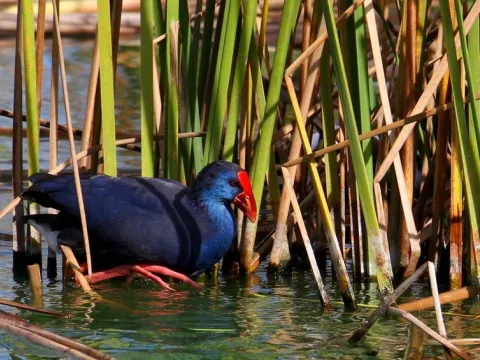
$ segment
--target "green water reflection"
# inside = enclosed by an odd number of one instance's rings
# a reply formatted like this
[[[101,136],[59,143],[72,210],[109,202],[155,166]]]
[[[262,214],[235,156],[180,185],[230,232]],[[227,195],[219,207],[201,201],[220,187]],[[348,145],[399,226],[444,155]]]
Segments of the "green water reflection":
[[[403,356],[409,328],[408,324],[394,318],[383,318],[370,330],[368,338],[355,345],[348,345],[345,340],[370,312],[370,308],[361,308],[355,313],[347,312],[338,304],[332,312],[324,311],[316,295],[313,279],[309,273],[295,273],[291,276],[272,279],[268,277],[265,268],[261,268],[257,274],[247,278],[220,278],[217,284],[206,283],[204,291],[196,292],[182,284],[176,284],[177,292],[172,294],[140,278],[129,283],[123,279],[97,285],[93,288],[103,297],[103,301],[95,301],[70,284],[44,278],[44,307],[71,315],[71,319],[58,319],[23,311],[11,310],[29,321],[61,334],[72,337],[121,359],[159,359],[166,358],[197,359],[279,359],[336,359],[399,359]],[[0,266],[0,297],[32,304],[29,284],[23,280],[14,281],[11,273],[10,244],[1,243]],[[61,354],[44,349],[1,331],[0,358],[52,359],[63,358]],[[446,316],[446,324],[449,338],[480,337],[480,325],[472,318]],[[356,294],[359,302],[374,305],[379,302],[376,285],[357,285]],[[446,306],[444,310],[473,315],[480,313],[480,307],[476,299],[472,299],[459,306]],[[407,299],[429,294],[424,285],[417,284],[405,295]],[[435,320],[433,312],[425,311],[418,315],[435,329]],[[442,356],[443,350],[437,346],[426,346],[426,356]],[[330,282],[326,289],[333,300],[340,301],[340,296]]]

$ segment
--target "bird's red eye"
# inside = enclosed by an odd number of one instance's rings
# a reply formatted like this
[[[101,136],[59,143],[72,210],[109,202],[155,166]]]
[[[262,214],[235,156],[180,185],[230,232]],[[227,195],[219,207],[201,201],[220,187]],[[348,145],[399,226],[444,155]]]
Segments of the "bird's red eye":
[[[239,187],[239,183],[238,182],[234,180],[230,180],[229,183],[231,187]]]

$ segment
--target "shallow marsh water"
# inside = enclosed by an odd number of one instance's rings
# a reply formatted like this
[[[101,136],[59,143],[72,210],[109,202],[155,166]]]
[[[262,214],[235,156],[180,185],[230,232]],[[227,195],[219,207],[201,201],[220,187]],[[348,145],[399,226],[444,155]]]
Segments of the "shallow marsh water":
[[[263,266],[255,274],[248,277],[219,278],[217,283],[206,281],[204,290],[197,292],[182,284],[175,284],[176,293],[164,291],[156,285],[141,279],[136,279],[130,283],[123,279],[95,285],[94,289],[103,297],[103,301],[95,301],[74,286],[56,279],[48,279],[44,271],[44,307],[71,315],[69,319],[58,319],[21,310],[9,310],[34,324],[76,339],[120,359],[160,359],[167,358],[190,359],[305,359],[402,359],[410,325],[396,318],[381,318],[366,338],[354,346],[346,343],[347,338],[371,312],[372,308],[362,307],[354,313],[345,311],[340,303],[341,298],[329,274],[325,282],[330,299],[336,302],[333,311],[325,313],[318,298],[313,278],[309,272],[296,272],[287,276],[269,276]],[[136,47],[121,47],[116,94],[118,126],[125,131],[139,131],[139,60]],[[66,43],[67,70],[74,123],[80,128],[82,123],[93,41]],[[26,279],[14,279],[11,270],[11,243],[0,240],[0,298],[33,304],[30,288]],[[0,359],[63,359],[63,355],[36,345],[0,330]],[[3,89],[0,93],[0,107],[12,110],[13,84],[13,48],[0,48],[0,77]],[[11,200],[11,141],[7,136],[0,139],[0,172],[4,181],[0,186],[0,208]],[[473,318],[445,315],[446,327],[450,338],[480,337],[480,325]],[[379,305],[378,288],[373,284],[354,284],[357,302],[372,306]],[[471,299],[460,304],[445,306],[444,311],[469,315],[480,315],[479,299]],[[139,156],[119,149],[119,165],[124,170],[139,172]],[[428,284],[416,284],[402,298],[402,302],[430,294]],[[48,141],[44,137],[41,141],[41,168],[46,171],[48,164]],[[42,117],[48,120],[48,101],[49,77],[45,75]],[[425,349],[425,358],[443,357],[442,347],[429,345]],[[425,311],[416,314],[436,329],[434,312]],[[69,157],[67,141],[60,141],[59,160]],[[11,218],[2,220],[0,227],[1,233],[11,233]],[[11,120],[0,118],[0,127],[11,127]],[[44,74],[49,74],[49,54],[46,53]]]
[[[217,284],[207,281],[204,290],[197,292],[182,284],[174,284],[178,292],[170,293],[143,279],[135,279],[130,283],[123,279],[95,285],[94,289],[103,297],[103,301],[95,301],[71,284],[43,277],[44,307],[71,315],[70,319],[58,319],[21,310],[10,310],[28,321],[64,335],[72,337],[119,359],[161,359],[165,358],[194,359],[339,359],[401,359],[406,345],[409,328],[408,324],[395,318],[383,318],[372,328],[367,337],[358,344],[350,345],[346,343],[348,337],[373,309],[361,307],[354,313],[345,311],[339,302],[340,297],[329,277],[327,288],[331,299],[336,301],[333,311],[325,312],[317,296],[313,278],[309,273],[297,272],[290,276],[268,277],[264,267],[248,278],[219,278]],[[12,279],[10,243],[0,242],[0,298],[34,304],[28,282],[24,279]],[[0,359],[61,359],[63,355],[45,349],[0,330]],[[450,338],[480,337],[480,325],[472,317],[468,318],[446,315],[445,320]],[[356,284],[357,302],[377,306],[379,299],[375,284]],[[458,306],[446,306],[444,310],[471,315],[480,315],[480,307],[476,299],[471,299]],[[422,285],[417,284],[404,296],[406,300],[428,295],[428,290]],[[443,351],[440,346],[426,346],[426,358],[437,356],[442,357]],[[430,310],[417,314],[435,329],[435,316]]]

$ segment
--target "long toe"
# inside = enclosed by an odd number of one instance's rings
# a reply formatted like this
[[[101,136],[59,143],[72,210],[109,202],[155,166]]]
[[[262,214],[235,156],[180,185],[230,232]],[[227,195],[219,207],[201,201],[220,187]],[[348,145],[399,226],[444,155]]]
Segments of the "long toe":
[[[153,274],[149,271],[145,269],[138,265],[137,265],[133,267],[132,266],[132,270],[137,273],[157,283],[168,290],[175,291],[175,290],[168,285],[168,284],[159,277]]]
[[[90,283],[96,283],[107,280],[119,277],[121,277],[129,275],[131,270],[131,265],[123,265],[108,270],[97,272],[92,274],[89,280]]]
[[[193,287],[199,289],[203,288],[201,285],[195,282],[187,276],[181,273],[172,270],[168,268],[163,266],[153,265],[138,265],[142,268],[152,273],[154,273],[170,277],[181,281],[188,284]]]

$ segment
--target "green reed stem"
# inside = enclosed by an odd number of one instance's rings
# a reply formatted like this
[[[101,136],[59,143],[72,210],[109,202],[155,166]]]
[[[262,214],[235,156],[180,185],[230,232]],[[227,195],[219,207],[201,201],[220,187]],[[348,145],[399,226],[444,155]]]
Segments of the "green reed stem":
[[[200,31],[201,17],[195,20],[193,38],[190,42],[190,22],[188,16],[188,2],[185,0],[182,4],[185,10],[181,12],[182,18],[182,35],[188,37],[188,44],[183,38],[183,46],[187,46],[188,52],[184,55],[187,62],[187,85],[188,117],[189,121],[187,122],[186,131],[201,131],[200,110],[200,104],[198,94],[198,74],[199,58],[198,54],[200,43]],[[203,139],[199,137],[192,139],[186,139],[187,147],[191,152],[189,155],[190,161],[187,173],[193,172],[197,173],[203,168]],[[202,0],[197,0],[197,11],[201,11]]]
[[[244,13],[244,18],[240,41],[239,49],[237,55],[229,109],[228,121],[223,150],[223,160],[232,161],[233,157],[235,141],[236,140],[238,119],[240,115],[240,110],[242,97],[242,93],[247,67],[248,58],[250,50],[250,44],[252,37],[254,23],[256,16],[257,4],[257,0],[247,0],[243,13]]]
[[[207,0],[204,18],[203,34],[202,39],[202,47],[201,51],[199,67],[197,77],[198,75],[198,100],[199,104],[203,104],[206,87],[208,72],[210,65],[211,51],[213,47],[212,40],[213,32],[214,28],[215,10],[215,6],[216,0]]]
[[[204,165],[209,163],[218,159],[222,142],[222,135],[224,122],[226,115],[228,99],[229,87],[231,76],[234,50],[236,41],[237,27],[240,11],[240,0],[227,0],[227,17],[223,24],[222,33],[217,64],[213,86],[209,113],[207,134],[205,144],[204,159]]]
[[[475,74],[471,64],[464,25],[463,16],[457,15],[458,28],[460,37],[461,46],[462,50],[466,76],[469,92],[471,95],[476,94],[479,87],[478,68],[478,63],[476,64]],[[477,101],[474,96],[470,96],[469,99],[470,113],[473,123],[473,128],[476,138],[480,140],[480,126],[479,111],[476,105]],[[463,5],[459,0],[455,0],[455,8],[457,14],[462,14],[462,9]],[[471,149],[478,154],[478,147]],[[476,58],[479,59],[478,52]]]
[[[272,71],[266,101],[266,106],[264,115],[260,125],[260,135],[257,143],[255,147],[254,162],[254,166],[250,172],[252,180],[252,186],[255,198],[258,204],[262,203],[263,187],[268,166],[270,154],[270,149],[280,95],[287,57],[289,50],[291,37],[294,31],[300,4],[300,0],[286,0],[283,9],[276,49],[272,67]]]
[[[471,75],[473,79],[473,84],[476,89],[480,88],[480,57],[478,51],[480,48],[480,20],[477,18],[468,34],[468,56],[469,58]],[[475,130],[475,125],[473,120],[473,116],[469,116],[469,133],[471,145],[472,149],[478,149],[478,144]],[[468,0],[467,2],[470,6],[474,4],[476,0]],[[479,102],[478,99],[475,103],[478,112]],[[472,114],[472,104],[470,104],[469,111]],[[469,94],[475,94],[473,91],[469,91]]]
[[[179,5],[178,1],[168,1],[166,7],[166,50],[164,56],[166,56],[166,70],[164,73],[168,79],[164,94],[165,102],[164,110],[165,114],[165,135],[164,176],[175,180],[179,179],[179,154],[178,131],[179,114],[178,103],[178,89],[177,84],[172,81],[172,60],[171,47],[172,43],[171,38],[171,24],[179,19]]]
[[[320,68],[321,75],[320,78],[320,88],[323,129],[324,143],[324,148],[335,144],[335,121],[333,112],[332,83],[330,68],[330,53],[326,44],[321,57]],[[340,198],[338,175],[337,155],[334,151],[327,154],[325,163],[327,198],[330,206],[339,206]]]
[[[28,171],[29,175],[33,174],[39,171],[39,120],[37,104],[36,71],[34,18],[33,11],[33,0],[22,1],[21,7],[23,30],[23,37],[24,65],[26,93],[27,127],[28,151]]]
[[[116,176],[117,172],[115,122],[114,89],[114,79],[112,49],[112,38],[110,14],[110,3],[107,1],[97,0],[98,12],[98,31],[100,62],[100,83],[101,103],[103,148],[104,166],[104,173],[111,176]]]
[[[477,149],[472,149],[471,144],[468,139],[467,123],[462,99],[460,69],[457,60],[457,56],[452,25],[452,21],[449,8],[448,0],[440,0],[441,17],[444,30],[444,37],[447,53],[447,57],[450,71],[456,123],[459,133],[459,144],[460,148],[462,165],[464,170],[467,204],[472,234],[475,242],[479,241],[480,201],[478,197],[480,193],[480,161],[477,160],[478,154]],[[480,277],[480,267],[477,265],[477,277]],[[477,256],[477,264],[480,260]]]
[[[151,1],[141,1],[141,47],[140,52],[141,70],[141,148],[142,146],[141,158],[142,176],[149,177],[154,176],[154,136],[153,93],[153,35],[152,31],[153,27],[153,5]]]

